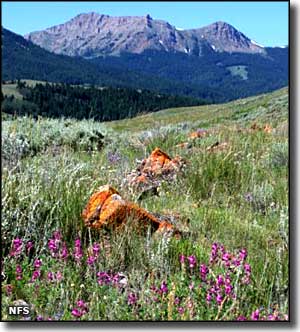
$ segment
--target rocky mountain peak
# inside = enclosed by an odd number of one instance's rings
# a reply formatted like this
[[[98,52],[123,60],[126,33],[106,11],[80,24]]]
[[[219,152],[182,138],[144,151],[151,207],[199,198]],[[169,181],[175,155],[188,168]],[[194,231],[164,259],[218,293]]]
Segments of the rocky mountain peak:
[[[200,34],[202,38],[206,39],[212,46],[215,51],[226,52],[262,53],[265,52],[263,47],[253,42],[241,32],[228,23],[222,21],[218,21],[209,25],[196,30],[198,34]]]
[[[43,31],[32,32],[24,37],[51,52],[73,56],[82,56],[88,58],[106,55],[118,55],[123,52],[134,53],[141,53],[147,50],[153,50],[169,52],[180,52],[200,56],[208,52],[232,52],[263,53],[264,49],[256,44],[253,44],[250,39],[226,22],[219,21],[202,28],[189,30],[179,30],[167,22],[160,20],[155,20],[148,13],[144,16],[126,16],[114,17],[93,12],[80,14],[65,23],[47,29]]]

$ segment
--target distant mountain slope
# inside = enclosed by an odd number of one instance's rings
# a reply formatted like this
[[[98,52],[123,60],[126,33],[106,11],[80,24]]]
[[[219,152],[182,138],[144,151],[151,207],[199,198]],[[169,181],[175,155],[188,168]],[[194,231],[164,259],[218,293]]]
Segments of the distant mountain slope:
[[[167,94],[182,95],[205,99],[210,102],[217,100],[222,99],[222,93],[215,91],[204,86],[194,86],[190,83],[186,84],[180,81],[165,79],[154,75],[149,72],[148,74],[132,71],[125,67],[123,68],[115,64],[101,63],[95,64],[82,58],[59,55],[49,52],[18,35],[2,27],[2,80],[29,79],[53,82],[59,82],[75,84],[93,84],[103,86],[127,87],[143,89],[147,89]]]
[[[140,89],[147,89],[166,94],[181,95],[204,99],[208,102],[222,102],[275,90],[288,84],[288,48],[264,48],[264,54],[257,53],[225,52],[215,52],[206,48],[207,53],[202,49],[203,56],[188,54],[181,52],[168,52],[164,50],[148,50],[141,53],[123,53],[118,56],[109,56],[94,58],[88,60],[81,57],[72,57],[51,53],[15,34],[2,28],[2,80],[17,79],[30,79],[77,84],[85,83],[103,86],[128,87]]]
[[[225,22],[219,21],[204,27],[187,31],[192,36],[197,36],[198,39],[206,40],[210,44],[214,51],[219,52],[228,52],[230,53],[235,52],[246,53],[267,54],[263,46],[258,44],[244,35],[244,34],[236,29],[231,25]]]
[[[65,56],[53,54],[34,44],[20,36],[6,29],[2,28],[2,80],[22,78],[55,81],[59,82],[60,81],[71,83],[80,83],[89,82],[89,83],[110,80],[114,83],[117,81],[103,71],[100,73],[98,68],[94,65],[86,60],[79,58],[73,58]],[[99,74],[102,77],[99,79]]]
[[[179,52],[194,55],[201,56],[217,52],[222,52],[265,53],[264,48],[251,41],[251,40],[228,23],[222,22],[218,22],[202,28],[187,30],[180,30],[165,21],[153,19],[150,15],[142,16],[127,16],[113,17],[92,12],[78,15],[66,23],[51,27],[42,31],[33,32],[25,36],[25,38],[42,47],[54,53],[91,58],[103,55],[115,55],[124,52],[139,54],[148,50],[165,51],[169,53]]]
[[[216,52],[208,56],[191,56],[181,53],[170,53],[158,51],[146,51],[141,54],[131,54],[127,53],[120,56],[101,57],[89,60],[103,67],[108,66],[118,68],[127,68],[132,71],[148,75],[152,74],[158,76],[162,79],[166,79],[182,83],[183,86],[198,87],[199,91],[206,92],[208,96],[211,90],[214,92],[213,96],[216,102],[223,102],[235,99],[272,91],[285,86],[288,84],[288,48],[265,48],[266,56],[250,53],[238,53]],[[185,88],[185,93],[194,93]]]

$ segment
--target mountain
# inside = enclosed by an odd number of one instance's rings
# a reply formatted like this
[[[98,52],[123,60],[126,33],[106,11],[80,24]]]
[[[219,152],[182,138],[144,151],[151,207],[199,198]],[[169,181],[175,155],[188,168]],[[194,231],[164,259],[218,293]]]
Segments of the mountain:
[[[104,81],[109,80],[113,83],[117,82],[111,78],[113,75],[107,74],[104,70],[100,72],[98,67],[85,59],[77,58],[73,58],[61,55],[57,55],[47,51],[40,47],[26,40],[21,36],[14,33],[2,27],[2,80],[27,78],[25,79],[35,79],[48,81],[72,83],[74,84],[87,82],[88,83],[99,82],[99,75]]]
[[[120,56],[99,57],[89,60],[103,68],[108,66],[120,69],[125,68],[131,71],[138,72],[142,75],[151,75],[160,76],[156,83],[159,84],[161,79],[181,83],[183,94],[194,96],[195,89],[202,93],[201,97],[214,102],[222,102],[267,92],[272,91],[285,86],[288,84],[288,48],[265,48],[266,55],[251,53],[241,53],[215,52],[207,56],[200,56],[189,55],[182,53],[171,53],[159,51],[148,50],[140,54],[129,53],[125,53]]]
[[[219,93],[204,87],[203,90],[197,86],[194,87],[189,84],[185,84],[179,81],[165,79],[155,76],[151,73],[147,74],[132,71],[114,64],[102,63],[97,64],[79,57],[71,57],[63,55],[59,55],[49,52],[18,35],[2,27],[2,81],[21,79],[29,79],[53,82],[58,82],[74,84],[91,84],[103,86],[124,87],[147,89],[167,94],[191,96],[211,101],[219,98]]]
[[[111,32],[106,39],[99,44],[96,49],[91,47],[98,39],[92,38],[95,34],[95,22],[102,17],[102,21],[110,22],[109,16],[94,14],[83,14],[76,17],[68,23],[47,30],[63,31],[69,28],[69,33],[65,42],[66,49],[75,51],[83,56],[69,56],[50,52],[28,40],[7,30],[2,27],[2,80],[21,79],[29,79],[76,84],[82,84],[86,83],[103,86],[122,87],[129,87],[137,89],[146,89],[161,93],[199,98],[211,103],[217,103],[267,92],[286,86],[288,82],[288,69],[289,47],[262,48],[228,24],[222,22],[218,22],[204,28],[183,31],[163,21],[154,20],[149,16],[124,18],[124,22],[128,19],[132,20],[132,24],[122,25],[119,17],[113,30],[107,25]],[[131,34],[132,29],[141,25],[145,26],[145,21],[150,22],[157,32],[152,34],[153,38],[148,38],[144,32]],[[81,31],[81,38],[85,38],[86,45],[90,45],[89,51],[85,48],[83,42],[78,49],[72,36]],[[56,40],[49,37],[48,44],[53,46]],[[76,27],[81,16],[82,31]],[[128,38],[121,38],[122,33],[127,29]],[[112,45],[118,36],[120,43]],[[172,39],[172,32],[175,32],[176,42]],[[61,39],[57,31],[57,42]],[[107,53],[103,54],[104,45]],[[189,39],[191,44],[185,44]],[[147,26],[145,32],[151,28]],[[58,47],[55,52],[60,52]],[[159,29],[158,24],[163,28]]]
[[[201,56],[217,52],[232,52],[253,53],[266,54],[264,48],[252,41],[232,26],[224,22],[218,22],[202,28],[187,30],[180,30],[168,23],[162,20],[155,20],[150,15],[142,16],[129,16],[113,17],[92,12],[78,15],[66,23],[51,27],[43,31],[32,32],[24,37],[42,47],[54,53],[72,56],[80,56],[88,58],[93,58],[104,55],[117,55],[124,52],[139,54],[149,50],[164,51],[173,53],[178,52],[194,55]]]
[[[199,38],[206,40],[215,51],[220,52],[228,52],[255,53],[266,54],[264,47],[258,44],[254,41],[250,39],[236,29],[231,25],[225,22],[219,21],[207,26],[195,30],[191,30],[190,35]]]

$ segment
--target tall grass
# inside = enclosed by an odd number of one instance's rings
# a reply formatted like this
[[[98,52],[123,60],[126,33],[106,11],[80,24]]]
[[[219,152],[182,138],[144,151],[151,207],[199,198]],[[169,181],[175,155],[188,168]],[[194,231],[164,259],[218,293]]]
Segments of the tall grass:
[[[273,104],[271,97],[267,96],[266,109],[261,116],[262,122],[269,111],[274,112],[274,103],[278,110],[272,124],[275,128],[271,134],[260,132],[243,132],[236,130],[236,122],[230,126],[224,110],[223,122],[211,122],[211,135],[194,142],[188,149],[179,149],[176,145],[187,140],[187,134],[204,122],[185,119],[183,124],[170,125],[135,132],[125,131],[117,134],[106,126],[90,121],[51,120],[22,118],[3,121],[4,134],[2,140],[4,164],[2,175],[2,229],[3,271],[7,277],[2,286],[2,317],[11,321],[5,306],[20,298],[33,306],[31,319],[74,320],[219,320],[256,319],[259,309],[259,319],[287,319],[282,314],[288,313],[288,183],[288,139],[285,131],[277,130],[278,119],[286,116],[286,105],[280,94],[275,93]],[[147,197],[138,203],[151,212],[180,214],[181,223],[189,230],[179,239],[167,236],[152,236],[148,233],[141,235],[135,231],[134,219],[129,221],[120,233],[109,230],[91,231],[84,226],[81,213],[92,193],[101,185],[109,183],[119,189],[125,198],[136,199],[124,184],[124,176],[137,166],[138,161],[147,156],[157,145],[173,157],[178,154],[187,160],[186,171],[171,183],[162,183],[158,196]],[[221,257],[219,263],[209,263],[213,243],[222,244],[233,259],[242,248],[247,248],[247,262],[251,267],[251,276],[248,284],[242,281],[244,270],[236,266],[229,271]],[[200,278],[201,263],[208,267],[209,280],[214,284],[218,275],[229,275],[235,296],[228,295],[222,304],[215,298],[206,300],[210,291],[207,283]],[[210,152],[206,149],[217,141],[228,143],[227,149],[217,152]],[[57,230],[61,233],[56,253],[48,245]],[[105,136],[101,148],[93,138],[99,132]],[[258,101],[253,98],[244,106],[248,109]],[[66,258],[61,257],[63,245],[69,251]],[[90,249],[97,245],[101,249],[93,256]],[[242,112],[243,103],[232,105]],[[18,239],[23,240],[19,249],[15,247],[18,243]],[[185,260],[180,263],[179,256],[184,254]],[[191,268],[191,262],[195,257],[197,263]],[[28,243],[32,243],[32,249],[27,249]],[[40,267],[37,258],[43,262]],[[137,119],[132,119],[133,127]]]

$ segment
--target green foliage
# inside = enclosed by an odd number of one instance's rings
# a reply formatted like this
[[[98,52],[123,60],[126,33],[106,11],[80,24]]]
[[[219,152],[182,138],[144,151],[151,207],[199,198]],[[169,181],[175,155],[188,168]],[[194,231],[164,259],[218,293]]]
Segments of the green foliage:
[[[30,117],[19,117],[12,120],[3,121],[2,126],[2,155],[4,162],[11,166],[16,165],[21,158],[28,156],[34,156],[38,153],[47,151],[55,156],[66,149],[74,151],[87,151],[100,150],[104,142],[104,138],[111,131],[97,122],[84,120],[80,122],[73,120],[66,120],[44,119],[42,118],[34,119]]]
[[[37,84],[32,87],[28,86],[23,81],[18,83],[17,88],[19,92],[23,95],[23,102],[20,100],[15,100],[13,96],[5,97],[2,106],[2,111],[9,114],[26,115],[30,115],[35,117],[39,115],[55,118],[65,116],[63,117],[82,119],[91,118],[100,121],[107,121],[133,117],[139,114],[153,112],[170,107],[199,105],[203,104],[203,101],[185,97],[161,95],[145,90],[137,90],[121,88],[105,88],[101,89],[92,87],[72,86],[64,84]]]
[[[287,85],[288,81],[288,48],[266,48],[267,56],[254,54],[217,52],[201,57],[179,53],[171,54],[167,52],[151,51],[147,51],[140,54],[124,54],[120,57],[111,57],[99,58],[91,60],[95,64],[103,66],[113,66],[118,69],[127,68],[132,71],[141,73],[144,75],[158,75],[162,80],[170,79],[175,83],[180,82],[181,88],[176,85],[172,87],[174,93],[188,95],[203,98],[208,101],[217,102],[222,102],[245,97],[274,90]],[[227,68],[236,68],[239,67],[239,74],[245,77],[246,74],[244,69],[247,67],[247,80],[243,79],[239,76],[233,76]]]
[[[269,314],[278,315],[279,319],[287,319],[282,315],[288,312],[289,271],[288,174],[287,162],[288,138],[281,125],[288,115],[286,89],[271,94],[228,104],[186,108],[184,117],[181,109],[172,109],[137,118],[102,124],[89,120],[13,118],[3,121],[2,148],[6,157],[13,154],[17,160],[13,166],[4,163],[2,175],[2,238],[3,270],[7,278],[2,284],[2,319],[14,319],[6,314],[6,306],[15,300],[22,299],[35,307],[31,319],[82,320],[235,320],[242,315],[248,318],[259,308],[260,319],[270,319]],[[124,177],[156,146],[162,147],[172,157],[179,155],[187,160],[186,171],[170,184],[162,184],[158,196],[147,197],[138,203],[152,213],[178,213],[187,224],[188,232],[181,239],[137,234],[133,220],[129,220],[122,232],[88,230],[83,224],[81,213],[92,193],[101,185],[110,184],[118,189],[124,198],[136,199],[123,184]],[[207,304],[208,285],[200,279],[200,263],[209,266],[209,279],[214,284],[219,275],[224,276],[229,272],[236,298],[227,297],[222,305],[218,305],[215,297]],[[251,267],[250,284],[244,283],[245,265],[227,268],[222,259],[216,263],[209,263],[211,248],[214,242],[222,243],[234,258],[242,248],[247,248],[248,256],[246,261]],[[177,144],[186,141],[189,134],[200,126],[210,130],[210,136],[197,140],[187,149],[175,148]],[[61,237],[57,244],[61,250],[64,242],[69,252],[67,260],[56,256],[48,249],[55,230],[61,230]],[[269,123],[274,129],[271,133],[247,131],[254,119],[259,124]],[[104,135],[104,145],[99,151],[96,147],[89,150],[89,138],[94,136],[96,131]],[[73,311],[79,299],[83,300],[89,310],[77,318]],[[95,242],[101,247],[94,265],[86,263]],[[227,148],[218,152],[210,152],[206,149],[216,142],[228,142]],[[192,268],[187,260],[180,264],[178,257],[182,254],[196,257],[196,266]],[[80,238],[83,257],[76,261],[74,240]],[[32,282],[35,261],[38,257],[42,262],[39,277]],[[22,253],[11,256],[17,237],[23,241]],[[255,113],[251,121],[235,115],[245,113]],[[35,250],[28,252],[25,248],[27,241],[32,241]],[[123,287],[112,281],[113,276],[118,279],[122,275]],[[98,272],[106,273],[107,283],[101,281]],[[18,280],[17,265],[22,268],[22,278]],[[263,107],[262,112],[256,114],[258,106]],[[62,148],[53,151],[53,147],[58,145]],[[32,153],[35,146],[37,153]]]

